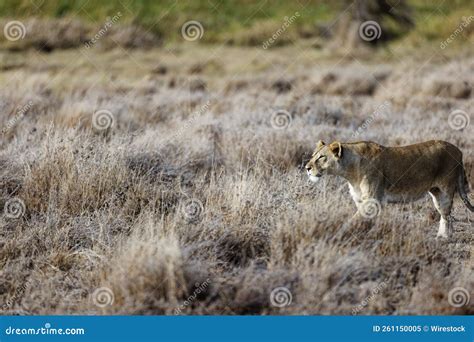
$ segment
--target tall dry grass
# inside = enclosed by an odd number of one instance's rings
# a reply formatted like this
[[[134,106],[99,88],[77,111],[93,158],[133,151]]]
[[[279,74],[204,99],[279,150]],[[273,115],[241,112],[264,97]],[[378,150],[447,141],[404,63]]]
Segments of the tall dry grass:
[[[208,51],[179,49],[164,51],[133,51],[127,60],[120,51],[80,54],[75,51],[15,56],[22,63],[1,74],[1,121],[5,130],[0,145],[0,209],[13,199],[21,199],[25,210],[19,218],[0,217],[0,303],[4,303],[1,313],[56,314],[473,314],[472,304],[457,308],[448,303],[449,290],[460,286],[473,293],[473,221],[459,200],[455,201],[455,233],[449,240],[435,240],[438,216],[429,198],[411,204],[386,207],[371,229],[359,229],[343,235],[339,228],[356,211],[343,180],[330,178],[317,185],[309,183],[301,169],[318,140],[373,140],[386,145],[401,145],[432,139],[445,139],[461,147],[472,184],[473,123],[460,131],[451,129],[447,118],[452,110],[471,111],[473,102],[472,92],[461,97],[449,91],[433,91],[426,84],[431,77],[450,83],[443,75],[455,70],[452,82],[465,82],[472,88],[473,68],[469,56],[444,62],[432,61],[421,69],[415,60],[377,64],[354,60],[327,60],[315,67],[314,56],[301,57],[295,65],[283,54],[297,51],[265,52],[265,60],[259,59],[256,50],[225,48],[220,59],[207,62]],[[93,113],[99,110],[111,111],[114,125],[102,132],[92,125]],[[284,306],[275,305],[272,290],[283,287],[291,293],[291,304]],[[285,110],[290,116],[289,124],[280,129],[272,118],[277,110]],[[23,116],[17,112],[31,101]],[[382,112],[374,114],[385,103]]]

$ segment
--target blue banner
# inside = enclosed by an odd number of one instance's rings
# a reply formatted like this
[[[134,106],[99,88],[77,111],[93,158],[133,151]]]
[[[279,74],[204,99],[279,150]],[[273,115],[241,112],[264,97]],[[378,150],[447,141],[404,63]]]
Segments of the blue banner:
[[[449,341],[453,341],[474,342],[474,316],[315,316],[164,316],[2,316],[0,320],[0,342],[17,341],[128,341],[220,341],[260,341],[292,341],[318,341],[325,342],[350,341],[354,342],[387,341]]]

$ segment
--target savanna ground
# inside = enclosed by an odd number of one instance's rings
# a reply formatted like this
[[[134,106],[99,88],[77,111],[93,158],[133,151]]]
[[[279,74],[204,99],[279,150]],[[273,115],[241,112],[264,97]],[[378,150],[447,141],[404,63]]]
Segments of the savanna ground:
[[[474,64],[472,44],[472,28],[443,50],[439,45],[450,33],[433,42],[418,43],[419,34],[376,49],[363,46],[335,46],[307,35],[307,26],[298,27],[300,36],[270,50],[261,46],[274,32],[267,28],[251,41],[260,44],[220,44],[229,37],[211,33],[207,45],[171,37],[169,43],[153,46],[159,39],[131,25],[102,39],[89,49],[77,43],[88,31],[79,22],[60,24],[27,19],[25,39],[6,43],[0,53],[0,120],[2,131],[0,146],[0,310],[2,314],[356,314],[473,314],[474,266],[473,217],[456,196],[454,211],[454,234],[448,239],[436,239],[439,217],[429,197],[415,203],[385,207],[370,229],[341,234],[339,228],[356,212],[344,180],[330,177],[315,185],[308,181],[303,167],[319,139],[345,141],[372,140],[385,145],[404,145],[432,139],[448,140],[462,150],[470,184],[474,184],[474,127],[472,123]],[[454,31],[463,15],[473,14],[460,9],[450,20]],[[246,30],[228,33],[236,37],[250,37],[257,24]],[[462,299],[453,298],[453,290],[461,288]],[[151,42],[147,50],[135,47],[144,42]],[[70,28],[55,34],[54,26]]]

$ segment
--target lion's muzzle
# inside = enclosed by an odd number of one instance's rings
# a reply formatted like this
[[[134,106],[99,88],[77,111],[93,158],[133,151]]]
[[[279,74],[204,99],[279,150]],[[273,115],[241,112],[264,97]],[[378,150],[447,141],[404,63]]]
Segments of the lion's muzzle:
[[[311,167],[306,167],[307,174],[310,180],[311,181],[315,183],[319,181],[322,175],[319,172],[315,175],[313,175]]]

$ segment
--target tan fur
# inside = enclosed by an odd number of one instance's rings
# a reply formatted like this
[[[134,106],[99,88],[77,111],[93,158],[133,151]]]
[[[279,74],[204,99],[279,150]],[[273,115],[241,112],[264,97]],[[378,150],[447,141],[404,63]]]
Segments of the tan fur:
[[[328,146],[320,140],[306,168],[308,175],[312,181],[317,181],[322,176],[326,174],[344,177],[349,183],[351,194],[361,215],[365,203],[370,200],[374,200],[381,205],[386,203],[397,202],[408,202],[421,198],[428,192],[432,197],[436,208],[440,214],[441,218],[438,236],[447,237],[452,228],[450,215],[455,192],[458,191],[463,201],[470,210],[474,212],[474,207],[469,201],[467,195],[468,188],[462,158],[462,153],[456,146],[444,141],[430,141],[402,147],[387,147],[371,142],[362,142],[346,143],[334,142]]]

